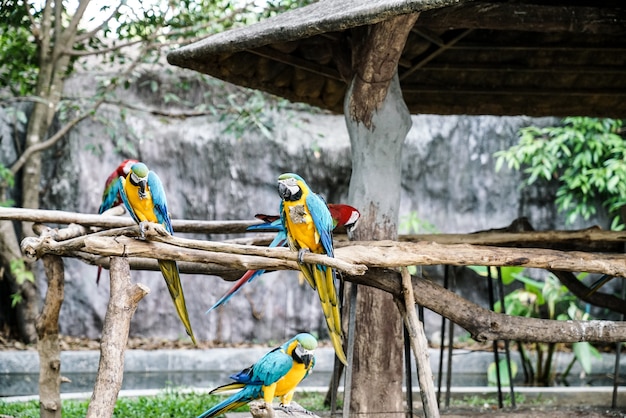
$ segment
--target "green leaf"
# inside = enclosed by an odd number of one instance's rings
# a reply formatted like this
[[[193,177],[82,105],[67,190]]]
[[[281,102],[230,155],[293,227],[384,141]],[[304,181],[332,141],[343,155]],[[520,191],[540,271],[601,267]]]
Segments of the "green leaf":
[[[601,358],[599,351],[588,342],[577,342],[573,344],[573,351],[576,358],[580,363],[582,368],[585,372],[585,373],[590,374],[592,370],[592,357]]]
[[[518,368],[515,362],[510,362],[511,368],[511,372],[512,376],[509,376],[509,371],[507,365],[506,359],[503,359],[498,362],[499,368],[500,381],[501,385],[506,386],[510,385],[511,378],[514,379],[517,374]],[[491,387],[497,385],[497,377],[498,375],[495,362],[492,362],[488,367],[487,373],[488,379],[488,383]]]

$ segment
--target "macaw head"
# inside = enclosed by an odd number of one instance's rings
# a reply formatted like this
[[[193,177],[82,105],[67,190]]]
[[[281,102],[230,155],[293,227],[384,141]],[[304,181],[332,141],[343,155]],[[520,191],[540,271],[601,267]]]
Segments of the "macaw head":
[[[283,173],[278,178],[278,192],[281,198],[285,201],[297,201],[302,197],[303,189],[308,187],[303,179],[299,175],[292,173]]]
[[[355,208],[349,205],[341,204],[327,204],[332,217],[333,221],[335,227],[345,227],[346,231],[350,232],[356,228],[358,220],[360,219],[360,212]]]
[[[148,179],[149,169],[144,163],[138,162],[132,165],[130,171],[128,175],[128,179],[131,183],[133,185],[139,188],[139,196],[141,200],[147,196],[146,189]]]
[[[288,345],[288,350],[291,349],[291,355],[294,361],[298,363],[304,364],[307,369],[314,359],[314,353],[317,346],[317,339],[310,334],[306,333],[300,333],[293,338]]]

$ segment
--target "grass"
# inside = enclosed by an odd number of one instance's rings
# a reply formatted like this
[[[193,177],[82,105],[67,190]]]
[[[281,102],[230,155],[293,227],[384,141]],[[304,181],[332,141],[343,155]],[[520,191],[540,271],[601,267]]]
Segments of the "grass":
[[[195,417],[225,398],[225,396],[220,396],[171,390],[157,396],[130,398],[119,398],[116,404],[113,417],[126,418],[143,418],[147,417],[156,418]],[[20,418],[40,418],[38,401],[7,403],[0,400],[0,414]],[[325,394],[313,392],[297,392],[293,400],[308,410],[318,411],[327,409],[323,404]],[[62,414],[64,418],[85,418],[88,406],[88,400],[63,400],[62,405]],[[248,407],[244,406],[233,411],[248,411]]]

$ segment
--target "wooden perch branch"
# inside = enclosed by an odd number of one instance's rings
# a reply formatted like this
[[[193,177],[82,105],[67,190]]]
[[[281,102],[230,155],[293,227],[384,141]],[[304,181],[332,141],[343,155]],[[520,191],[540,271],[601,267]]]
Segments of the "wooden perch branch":
[[[60,385],[61,385],[59,333],[58,319],[64,296],[64,268],[62,258],[54,255],[45,255],[43,260],[48,286],[42,311],[36,322],[36,327],[38,336],[37,347],[40,359],[39,376],[40,416],[44,418],[58,418],[62,417],[61,410]]]
[[[124,365],[124,355],[127,343],[131,319],[137,308],[139,301],[150,291],[145,285],[131,283],[130,269],[126,260],[122,258],[114,258],[111,262],[111,271],[110,298],[104,323],[100,348],[101,353],[96,382],[87,413],[87,418],[96,418],[111,417],[122,384]]]
[[[68,224],[74,223],[86,226],[93,226],[103,228],[115,228],[132,226],[136,223],[129,217],[125,217],[90,214],[85,214],[53,210],[38,210],[18,208],[6,208],[0,207],[0,220],[5,220],[24,221],[45,223]],[[207,221],[185,220],[172,220],[172,225],[175,232],[212,233],[218,233],[222,234],[233,233],[240,233],[244,232],[248,226],[260,224],[261,222],[257,220],[245,221]]]
[[[579,252],[566,252],[554,250],[531,248],[508,248],[458,244],[445,245],[431,242],[401,243],[390,241],[376,241],[368,242],[363,241],[346,243],[336,250],[336,257],[355,264],[361,263],[373,267],[391,268],[400,266],[423,265],[444,265],[467,266],[473,265],[486,266],[519,266],[558,270],[609,274],[615,276],[626,277],[626,257],[622,255]]]
[[[155,224],[146,224],[145,235],[150,240],[144,241],[123,236],[113,237],[107,236],[114,234],[114,230],[104,231],[59,242],[49,237],[30,237],[23,240],[21,246],[23,252],[31,261],[45,254],[67,255],[68,252],[81,251],[102,256],[139,257],[194,262],[208,262],[230,267],[249,269],[297,269],[298,254],[285,248],[274,248],[250,246],[216,242],[185,239],[163,233],[162,226]],[[304,262],[327,265],[351,275],[362,275],[368,268],[363,265],[355,265],[336,258],[331,258],[321,254],[306,253],[303,258]],[[138,235],[139,227],[135,226],[117,230],[117,234],[130,233]]]
[[[467,330],[476,341],[483,341],[499,339],[532,342],[578,342],[582,341],[595,342],[615,342],[626,341],[626,322],[597,320],[589,321],[562,321],[520,317],[497,313],[481,307],[426,279],[413,280],[413,290],[416,303],[445,317]],[[390,270],[378,269],[371,269],[363,276],[353,276],[345,279],[355,283],[372,286],[390,293],[397,298],[402,298],[402,287],[399,273]]]
[[[439,411],[436,396],[432,371],[430,366],[429,353],[428,349],[429,347],[422,323],[419,319],[416,312],[416,304],[413,291],[412,280],[407,268],[403,267],[401,270],[401,279],[403,300],[394,298],[402,316],[410,339],[410,343],[416,362],[420,392],[425,417],[430,418],[439,417]]]

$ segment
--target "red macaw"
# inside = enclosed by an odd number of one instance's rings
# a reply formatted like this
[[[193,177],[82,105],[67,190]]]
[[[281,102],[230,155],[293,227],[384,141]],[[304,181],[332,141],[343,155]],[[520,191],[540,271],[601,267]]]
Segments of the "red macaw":
[[[296,410],[290,404],[298,384],[307,376],[314,366],[315,362],[314,352],[317,347],[317,340],[311,334],[301,333],[263,356],[260,360],[253,365],[231,376],[235,382],[221,386],[211,391],[210,394],[219,393],[230,390],[241,389],[240,391],[201,414],[197,418],[207,418],[214,417],[246,404],[253,400],[262,398],[270,406],[275,396],[281,398],[280,408],[288,412]]]
[[[292,173],[283,173],[278,178],[278,192],[282,200],[279,209],[282,223],[287,235],[289,247],[294,251],[299,251],[300,269],[308,283],[317,291],[325,317],[331,340],[336,354],[340,361],[347,365],[347,361],[342,344],[342,334],[339,303],[334,282],[336,273],[333,269],[320,264],[311,265],[302,262],[304,252],[311,252],[334,257],[334,252],[332,236],[333,226],[333,219],[325,202],[320,196],[312,192],[306,182],[299,175]]]
[[[160,178],[143,163],[139,162],[132,165],[129,173],[126,178],[121,177],[121,197],[131,217],[138,223],[143,235],[143,227],[142,222],[151,222],[158,223],[164,226],[168,233],[173,234],[173,229],[168,211],[165,193]],[[179,316],[194,344],[197,344],[190,324],[177,263],[171,260],[158,260],[158,263]]]
[[[120,194],[120,177],[126,177],[130,171],[130,166],[139,161],[132,159],[127,159],[118,165],[118,166],[108,177],[105,183],[105,186],[103,191],[101,204],[99,208],[99,214],[101,214],[107,210],[123,203]],[[98,266],[97,278],[96,283],[98,286],[101,275],[102,267]]]
[[[107,178],[102,196],[102,201],[99,210],[99,214],[100,214],[109,209],[123,203],[120,194],[120,177],[126,177],[130,171],[132,165],[139,161],[132,159],[127,159],[118,165],[118,167]]]
[[[343,204],[328,204],[335,229],[345,228],[348,233],[355,228],[361,213],[355,208],[351,206]],[[257,214],[255,217],[266,222],[263,224],[250,226],[246,230],[258,230],[277,231],[277,235],[269,245],[270,248],[283,246],[287,244],[287,237],[279,215],[273,215]],[[248,270],[212,307],[207,310],[207,314],[211,311],[224,304],[246,284],[263,274],[266,270]]]

